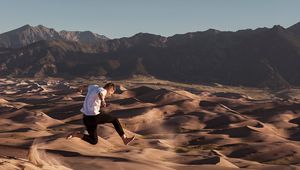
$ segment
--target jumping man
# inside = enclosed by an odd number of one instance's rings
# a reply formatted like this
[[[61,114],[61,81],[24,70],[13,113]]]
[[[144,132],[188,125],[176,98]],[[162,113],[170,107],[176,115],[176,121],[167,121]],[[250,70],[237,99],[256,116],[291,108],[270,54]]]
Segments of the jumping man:
[[[88,88],[87,94],[85,98],[83,106],[81,110],[83,114],[83,123],[85,126],[88,133],[88,135],[83,133],[84,132],[77,131],[72,133],[67,136],[67,140],[73,137],[78,137],[87,142],[94,145],[98,143],[97,126],[98,124],[111,123],[113,124],[115,129],[123,141],[125,145],[127,145],[132,141],[134,140],[135,136],[128,138],[124,132],[122,127],[118,119],[115,117],[109,114],[101,112],[100,108],[105,107],[106,107],[105,97],[108,96],[112,95],[115,91],[115,85],[112,83],[107,83],[104,87],[100,87],[97,85],[89,85]]]

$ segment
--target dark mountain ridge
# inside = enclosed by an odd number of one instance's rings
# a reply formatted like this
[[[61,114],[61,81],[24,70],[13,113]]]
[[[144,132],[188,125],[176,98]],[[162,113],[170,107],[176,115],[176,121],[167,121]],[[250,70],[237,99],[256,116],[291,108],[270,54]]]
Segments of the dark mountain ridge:
[[[124,78],[139,74],[175,81],[194,83],[218,83],[230,85],[237,85],[257,87],[284,88],[300,85],[300,75],[299,71],[300,65],[300,28],[298,23],[288,28],[284,28],[278,25],[271,28],[260,28],[253,30],[250,29],[233,32],[220,31],[212,29],[201,32],[192,32],[184,34],[178,34],[168,37],[145,33],[139,33],[131,37],[127,37],[118,39],[106,39],[97,43],[73,41],[62,39],[54,39],[38,41],[17,49],[7,48],[0,49],[0,75],[5,76],[9,75],[16,76],[40,76],[76,77],[103,76],[114,78]]]

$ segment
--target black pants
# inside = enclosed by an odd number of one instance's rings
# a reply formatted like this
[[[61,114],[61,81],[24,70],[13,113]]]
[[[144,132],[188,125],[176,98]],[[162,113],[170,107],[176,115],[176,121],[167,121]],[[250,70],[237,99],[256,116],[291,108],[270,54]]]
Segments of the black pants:
[[[83,115],[83,122],[89,134],[90,135],[85,135],[81,138],[84,140],[94,145],[98,143],[97,126],[98,124],[111,123],[113,124],[116,130],[121,137],[122,135],[123,137],[124,133],[123,129],[118,119],[115,117],[111,115],[103,113],[101,113],[95,116],[89,116]]]

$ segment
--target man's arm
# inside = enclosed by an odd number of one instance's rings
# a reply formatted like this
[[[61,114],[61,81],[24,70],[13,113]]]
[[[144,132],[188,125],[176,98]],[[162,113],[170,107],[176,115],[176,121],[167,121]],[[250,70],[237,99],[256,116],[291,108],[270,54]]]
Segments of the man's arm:
[[[104,107],[106,107],[106,104],[105,99],[102,93],[100,93],[102,92],[98,93],[99,98],[101,101],[101,105]]]

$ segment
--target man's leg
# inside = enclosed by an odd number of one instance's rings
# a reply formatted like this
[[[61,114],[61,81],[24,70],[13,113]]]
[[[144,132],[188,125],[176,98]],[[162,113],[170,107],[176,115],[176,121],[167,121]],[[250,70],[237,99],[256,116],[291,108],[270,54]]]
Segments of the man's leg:
[[[88,135],[84,134],[83,133],[82,139],[88,142],[89,143],[94,145],[98,143],[97,126],[97,120],[96,116],[85,116],[84,114],[83,119],[83,123],[85,126],[88,133]]]
[[[118,119],[115,117],[111,115],[103,113],[99,113],[101,114],[97,115],[97,122],[98,124],[111,123],[113,124],[117,132],[122,139],[125,145],[129,144],[129,143],[135,139],[135,136],[134,136],[130,138],[128,138],[125,134],[123,129]]]
[[[115,126],[114,127],[119,135],[122,136],[125,134],[123,129],[118,119],[115,117],[111,115],[103,113],[99,113],[101,114],[97,115],[97,122],[98,124],[111,123]]]
[[[85,125],[89,135],[83,134],[82,140],[87,141],[89,143],[94,145],[98,143],[97,127],[97,125]]]

